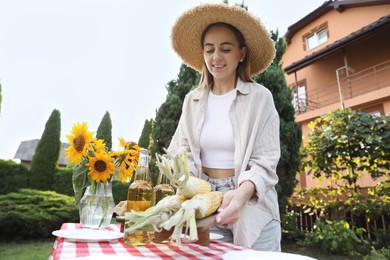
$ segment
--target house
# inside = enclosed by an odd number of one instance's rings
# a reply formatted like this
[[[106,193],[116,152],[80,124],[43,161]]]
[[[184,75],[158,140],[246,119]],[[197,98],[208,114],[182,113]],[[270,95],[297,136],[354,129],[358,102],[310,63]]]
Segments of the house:
[[[390,0],[351,0],[335,1],[329,0],[307,15],[289,27],[285,35],[287,46],[286,51],[282,59],[282,66],[284,70],[287,84],[293,89],[296,122],[301,125],[303,136],[307,136],[309,132],[308,123],[322,115],[338,108],[350,108],[380,115],[390,115]],[[305,174],[301,174],[298,178],[299,185],[303,187],[314,187],[318,182]],[[362,187],[369,187],[375,184],[370,177],[366,175],[359,184]]]
[[[14,157],[14,159],[19,159],[23,165],[30,169],[31,165],[31,162],[33,157],[35,153],[35,150],[37,146],[40,139],[33,139],[35,140],[31,140],[23,141],[21,142],[16,153]],[[69,147],[69,143],[62,143],[62,146],[59,160],[58,165],[61,167],[66,167],[68,163],[68,159],[66,159],[65,148]]]

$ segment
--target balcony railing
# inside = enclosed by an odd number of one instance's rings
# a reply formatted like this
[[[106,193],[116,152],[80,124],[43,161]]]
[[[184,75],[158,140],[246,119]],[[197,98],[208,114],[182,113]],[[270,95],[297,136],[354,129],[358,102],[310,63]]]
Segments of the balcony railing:
[[[342,91],[344,101],[382,88],[390,86],[390,60],[387,61],[354,73],[350,72],[348,78],[345,72],[340,77],[340,84]],[[307,91],[306,98],[301,98],[295,101],[296,103],[296,109],[297,113],[302,113],[318,109],[336,103],[340,103],[340,98],[339,89],[337,81],[334,81],[315,90]]]

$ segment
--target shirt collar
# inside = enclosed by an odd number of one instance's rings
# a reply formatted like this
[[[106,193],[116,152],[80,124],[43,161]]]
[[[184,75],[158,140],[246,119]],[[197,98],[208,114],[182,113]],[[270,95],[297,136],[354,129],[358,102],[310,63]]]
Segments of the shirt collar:
[[[250,93],[250,89],[248,83],[249,82],[245,82],[240,79],[240,77],[238,77],[237,82],[236,88],[239,93],[240,91],[240,94],[246,95]]]
[[[250,93],[250,88],[248,84],[248,82],[245,82],[240,79],[240,77],[238,77],[236,86],[236,90],[241,94],[246,95]],[[203,91],[199,91],[194,95],[193,100],[196,101],[206,97],[204,96],[209,93],[204,91]]]

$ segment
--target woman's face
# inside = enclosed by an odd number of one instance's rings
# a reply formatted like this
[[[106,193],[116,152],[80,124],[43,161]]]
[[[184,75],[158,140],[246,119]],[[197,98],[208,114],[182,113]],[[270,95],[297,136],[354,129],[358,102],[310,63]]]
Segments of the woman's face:
[[[240,61],[245,58],[246,47],[240,48],[239,44],[235,37],[234,33],[224,26],[220,25],[215,26],[210,28],[206,34],[204,39],[203,46],[203,55],[206,66],[215,79],[224,79],[234,77],[235,79],[236,75],[237,67]]]

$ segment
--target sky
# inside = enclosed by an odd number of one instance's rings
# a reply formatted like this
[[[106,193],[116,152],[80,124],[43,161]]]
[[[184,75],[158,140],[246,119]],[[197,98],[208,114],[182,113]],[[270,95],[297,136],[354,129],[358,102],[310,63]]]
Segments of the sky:
[[[118,137],[122,137],[127,141],[138,142],[145,120],[155,118],[156,111],[165,100],[167,94],[166,85],[172,80],[176,80],[182,62],[170,46],[170,31],[174,22],[182,12],[201,3],[220,3],[224,1],[169,0],[15,0],[0,0],[0,83],[2,87],[2,99],[0,115],[0,159],[13,159],[21,141],[40,139],[51,113],[55,109],[59,110],[61,115],[61,142],[67,142],[66,135],[70,134],[73,124],[86,121],[90,131],[96,131],[106,111],[110,113],[112,124],[113,149],[117,149]],[[279,37],[287,33],[287,28],[321,5],[326,0],[296,0],[292,1],[280,0],[267,1],[263,0],[244,0],[250,12],[258,16],[268,30],[279,31]],[[230,0],[229,4],[242,3],[242,0]]]

